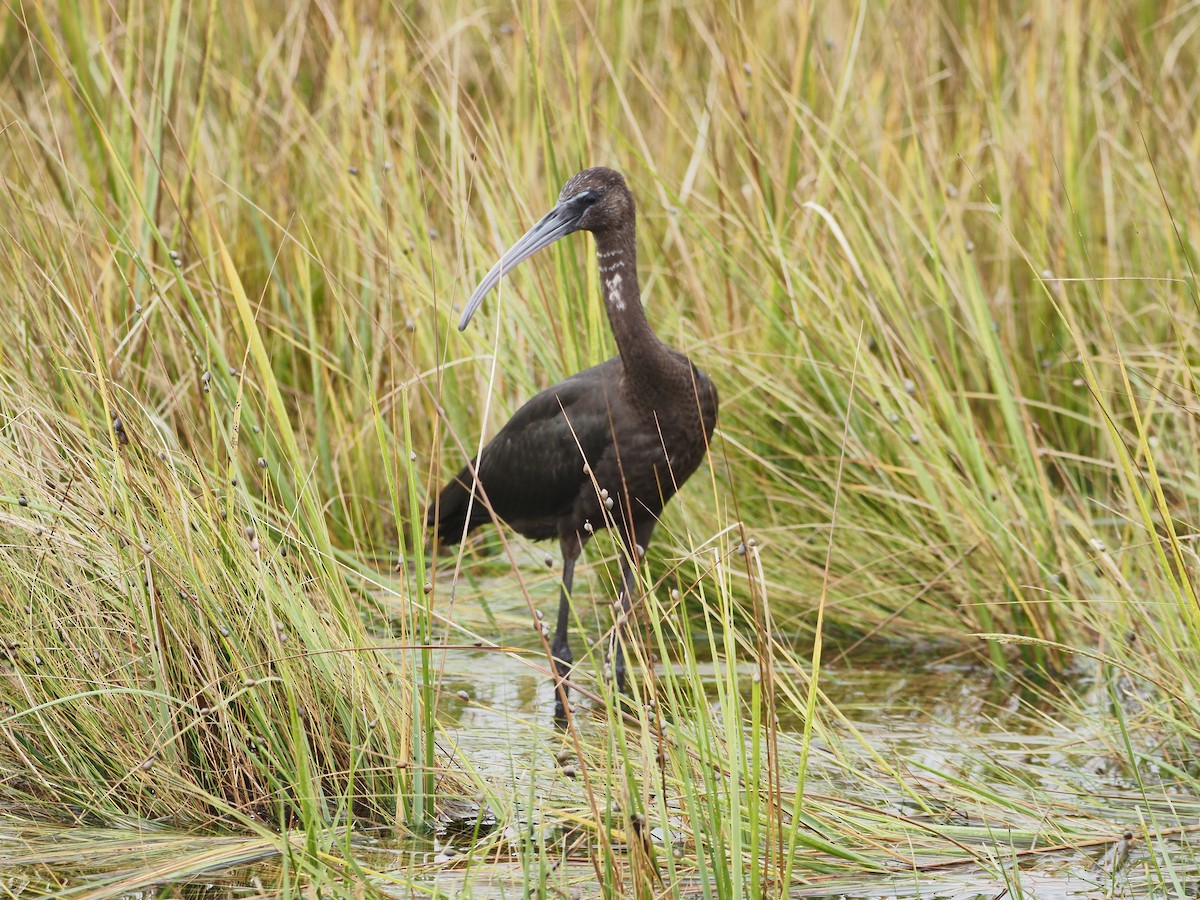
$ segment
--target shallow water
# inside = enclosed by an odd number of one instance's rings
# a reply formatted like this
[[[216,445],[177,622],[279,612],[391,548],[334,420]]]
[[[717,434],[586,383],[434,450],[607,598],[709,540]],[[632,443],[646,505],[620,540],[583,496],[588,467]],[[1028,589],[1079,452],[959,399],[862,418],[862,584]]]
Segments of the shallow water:
[[[866,745],[910,774],[926,771],[968,779],[989,779],[1001,767],[1027,773],[1045,795],[1070,795],[1074,820],[1102,836],[1059,850],[1012,842],[1012,856],[1020,861],[1016,877],[1001,861],[989,873],[974,865],[941,866],[950,857],[922,859],[929,869],[849,879],[842,876],[795,889],[795,896],[916,897],[981,898],[1019,895],[1046,898],[1171,895],[1149,887],[1156,867],[1139,840],[1121,843],[1125,828],[1138,834],[1151,802],[1114,769],[1101,744],[1056,722],[1042,690],[1015,680],[996,680],[988,669],[951,657],[885,647],[822,667],[821,689]],[[499,628],[509,652],[481,649],[444,650],[436,654],[440,681],[440,711],[449,741],[522,809],[515,816],[522,821],[581,802],[578,781],[562,778],[562,766],[553,758],[566,742],[550,721],[554,701],[544,653],[531,628],[526,603],[518,599],[499,609],[493,599],[476,634]],[[822,764],[819,753],[810,773],[809,790],[844,797],[910,820],[928,819],[930,810],[901,789],[887,790],[846,777],[840,767]],[[452,894],[466,888],[475,896],[510,896],[524,884],[518,863],[509,862],[431,874],[429,884]],[[451,815],[427,852],[439,859],[461,852],[477,837],[474,807],[457,824]],[[1172,838],[1157,845],[1155,853],[1171,855],[1180,885],[1195,882],[1198,856],[1193,848]],[[781,702],[778,711],[781,744],[799,744],[801,712]],[[729,679],[729,668],[722,661],[702,660],[696,667],[710,699],[715,698],[718,678]],[[590,869],[581,857],[564,859],[562,866],[579,871],[573,885],[581,897],[591,896]],[[950,805],[935,823],[988,827]],[[738,686],[748,691],[755,667],[736,665]],[[603,728],[588,714],[592,702],[581,701],[580,728]],[[1003,831],[982,836],[976,846],[1006,846]],[[1084,696],[1089,688],[1081,675],[1064,685]],[[469,623],[472,611],[465,604],[456,609],[456,621]],[[996,785],[996,793],[1020,796],[1020,787]],[[1029,834],[1045,823],[1029,818]],[[655,673],[661,679],[667,666],[659,662]],[[495,820],[484,813],[484,831]],[[594,673],[584,671],[580,680],[589,682]]]

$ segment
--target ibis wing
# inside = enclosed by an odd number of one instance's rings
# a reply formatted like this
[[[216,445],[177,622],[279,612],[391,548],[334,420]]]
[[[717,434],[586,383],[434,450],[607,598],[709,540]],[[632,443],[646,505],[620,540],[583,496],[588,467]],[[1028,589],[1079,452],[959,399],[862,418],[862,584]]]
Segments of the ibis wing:
[[[592,368],[545,390],[526,403],[483,450],[478,467],[480,481],[495,512],[509,522],[557,518],[570,508],[590,481],[583,467],[590,461],[597,461],[613,441],[603,381]]]
[[[524,404],[484,448],[475,467],[483,495],[495,513],[525,535],[536,539],[557,536],[557,519],[567,513],[591,482],[583,467],[590,461],[598,461],[613,442],[609,402],[621,369],[618,358],[579,373],[543,391]],[[473,479],[470,465],[464,469],[441,491],[437,525],[444,539],[457,539],[463,532]],[[468,530],[491,519],[479,497],[472,506]]]

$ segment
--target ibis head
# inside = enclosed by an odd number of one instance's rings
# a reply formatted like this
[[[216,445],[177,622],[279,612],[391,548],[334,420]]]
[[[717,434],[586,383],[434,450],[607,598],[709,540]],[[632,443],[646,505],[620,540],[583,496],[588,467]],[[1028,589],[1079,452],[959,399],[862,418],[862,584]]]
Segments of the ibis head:
[[[508,273],[530,256],[568,234],[583,230],[599,235],[618,229],[631,227],[635,216],[633,196],[621,174],[611,169],[595,166],[572,176],[563,187],[556,205],[506,251],[477,286],[470,298],[459,322],[459,331],[464,330],[488,293]]]

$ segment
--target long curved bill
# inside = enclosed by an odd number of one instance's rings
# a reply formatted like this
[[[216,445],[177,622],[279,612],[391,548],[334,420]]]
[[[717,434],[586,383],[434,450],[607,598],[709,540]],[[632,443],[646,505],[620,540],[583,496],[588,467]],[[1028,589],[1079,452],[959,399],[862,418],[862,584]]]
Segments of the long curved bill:
[[[568,234],[578,230],[579,222],[587,208],[587,203],[580,203],[581,194],[559,203],[530,229],[506,251],[477,286],[470,298],[459,322],[458,329],[463,332],[489,291],[496,286],[505,275],[530,256]]]

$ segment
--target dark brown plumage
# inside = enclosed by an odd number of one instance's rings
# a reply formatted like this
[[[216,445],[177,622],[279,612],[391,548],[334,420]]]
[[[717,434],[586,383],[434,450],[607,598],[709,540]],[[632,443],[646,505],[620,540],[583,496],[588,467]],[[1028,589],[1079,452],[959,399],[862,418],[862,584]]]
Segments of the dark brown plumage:
[[[618,528],[627,550],[622,565],[621,619],[627,618],[635,586],[634,565],[647,545],[664,505],[702,462],[717,420],[718,398],[713,383],[682,354],[663,344],[648,325],[640,299],[636,269],[634,199],[622,176],[609,168],[592,168],[575,175],[563,188],[558,203],[497,262],[472,295],[458,327],[463,330],[487,293],[519,262],[568,233],[587,230],[595,237],[602,292],[619,355],[542,391],[521,407],[471,464],[467,465],[443,488],[428,518],[443,543],[456,543],[477,526],[492,520],[489,510],[523,536],[533,539],[559,538],[564,565],[558,617],[551,647],[559,680],[568,676],[572,657],[567,637],[570,595],[575,562],[593,533],[609,527]],[[609,654],[614,659],[618,688],[624,688],[624,662],[615,631]],[[566,687],[560,682],[556,714],[563,716]],[[471,496],[476,477],[481,491]]]

